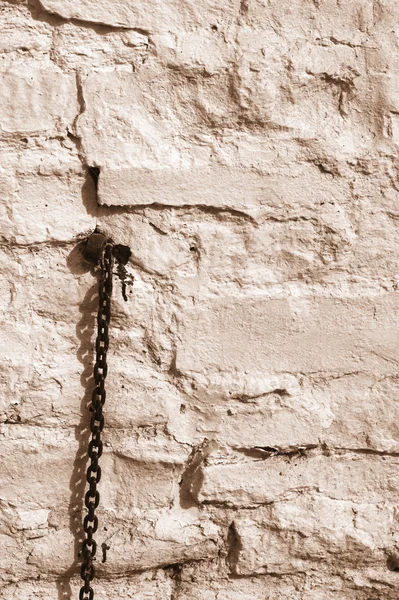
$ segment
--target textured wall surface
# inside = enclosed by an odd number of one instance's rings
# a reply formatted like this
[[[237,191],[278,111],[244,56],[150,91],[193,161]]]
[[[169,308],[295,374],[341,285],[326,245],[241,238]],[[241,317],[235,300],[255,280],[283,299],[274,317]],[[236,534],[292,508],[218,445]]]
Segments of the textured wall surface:
[[[393,600],[399,597],[399,415],[399,2],[393,0],[0,0],[0,287],[1,323],[0,600],[66,600],[77,598],[80,581],[77,574],[82,515],[96,306],[96,274],[82,259],[79,247],[96,226],[133,252],[124,281],[115,275],[99,529],[96,540],[109,546],[107,563],[98,562],[95,599],[176,600]]]

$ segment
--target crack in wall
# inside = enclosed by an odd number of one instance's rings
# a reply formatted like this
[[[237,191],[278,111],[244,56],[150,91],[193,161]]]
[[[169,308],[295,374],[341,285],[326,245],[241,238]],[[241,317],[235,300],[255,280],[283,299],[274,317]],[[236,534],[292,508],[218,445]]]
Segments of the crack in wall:
[[[114,204],[111,206],[104,203],[99,204],[101,216],[107,216],[115,214],[132,214],[139,213],[146,209],[151,209],[155,211],[173,211],[178,214],[187,211],[191,213],[197,212],[201,214],[213,216],[217,218],[225,216],[250,222],[256,226],[258,222],[256,218],[244,211],[231,208],[205,205],[199,204],[183,204],[175,205],[150,202],[144,204],[126,205],[120,205]]]
[[[228,527],[227,540],[227,551],[226,562],[229,568],[232,575],[238,575],[238,565],[240,557],[240,554],[243,548],[242,542],[237,530],[236,526],[233,520]]]
[[[215,443],[206,439],[202,443],[192,449],[192,451],[188,459],[186,468],[182,474],[180,482],[180,493],[179,491],[180,505],[183,508],[188,509],[199,505],[197,497],[203,482],[203,477],[201,467],[208,456],[215,447]]]

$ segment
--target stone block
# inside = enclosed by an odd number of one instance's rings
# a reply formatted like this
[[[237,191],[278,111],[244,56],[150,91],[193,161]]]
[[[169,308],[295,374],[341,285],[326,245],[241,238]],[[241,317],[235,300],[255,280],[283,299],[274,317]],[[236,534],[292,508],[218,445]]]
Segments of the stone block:
[[[283,456],[272,455],[264,460],[239,462],[235,464],[227,464],[211,465],[204,468],[202,473],[203,481],[199,494],[200,501],[207,503],[224,503],[242,507],[276,503],[305,494],[317,494],[326,498],[361,503],[377,504],[387,502],[395,503],[396,490],[398,483],[398,459],[394,457],[349,454],[326,456],[319,454],[301,455],[300,451],[296,454]]]
[[[133,593],[136,600],[147,600],[152,597],[161,600],[171,600],[172,588],[172,579],[162,571],[163,569],[151,574],[145,573],[115,580],[102,580],[101,587],[97,585],[96,592],[97,600],[107,600],[111,597],[116,596],[121,600],[131,600]],[[54,581],[42,579],[38,581],[31,580],[9,583],[0,588],[0,600],[8,600],[14,596],[19,596],[23,598],[35,598],[35,600],[59,600],[60,594],[78,597],[82,583],[80,578],[76,577],[70,578],[60,578]]]
[[[58,65],[65,70],[79,69],[79,70],[103,67],[112,67],[116,64],[129,66],[134,65],[134,69],[139,69],[151,53],[151,42],[148,36],[135,30],[110,30],[106,31],[102,28],[80,26],[67,22],[62,24],[54,31],[55,43],[53,47],[53,54]]]
[[[51,28],[46,22],[34,22],[27,6],[22,4],[17,5],[13,4],[1,3],[0,21],[2,29],[2,34],[0,42],[0,52],[3,58],[2,65],[4,69],[4,64],[16,62],[17,58],[14,53],[23,54],[30,56],[40,56],[50,51],[52,34]]]
[[[123,524],[108,512],[107,519],[107,533],[105,537],[111,547],[107,555],[107,563],[98,565],[99,578],[131,575],[138,571],[142,571],[192,560],[200,560],[217,556],[219,545],[219,528],[208,519],[200,517],[197,510],[165,509],[167,510],[142,513],[135,518],[124,519]],[[29,545],[31,549],[28,562],[28,569],[32,576],[44,571],[53,574],[62,574],[74,561],[74,539],[67,528],[52,532],[44,538],[35,540]],[[101,515],[103,521],[106,515]]]
[[[306,378],[283,375],[268,377],[261,372],[252,372],[251,375],[240,373],[189,377],[184,385],[181,381],[181,412],[171,409],[169,413],[168,428],[178,440],[200,443],[204,437],[218,442],[222,447],[226,446],[242,452],[250,452],[267,447],[286,452],[324,444],[329,449],[394,453],[399,452],[399,438],[396,424],[398,388],[396,376],[382,378],[360,374]]]
[[[45,67],[40,64],[24,63],[11,68],[7,71],[0,74],[0,100],[2,107],[0,118],[0,135],[7,136],[12,134],[29,135],[36,135],[43,133],[54,135],[65,133],[67,128],[72,128],[73,122],[79,111],[75,76],[69,74],[65,74],[58,68],[50,64]]]
[[[83,202],[84,197],[85,179],[83,174],[70,178],[66,173],[64,177],[53,175],[40,175],[17,179],[0,173],[0,186],[1,202],[0,217],[1,237],[3,242],[23,244],[43,243],[47,241],[70,242],[78,237],[85,237],[95,228],[95,218],[87,212]]]
[[[284,502],[280,502],[269,508],[258,509],[247,514],[238,515],[234,522],[234,535],[231,550],[233,572],[244,577],[268,572],[281,573],[299,572],[309,569],[313,563],[319,568],[325,564],[343,565],[354,568],[365,566],[382,566],[386,561],[384,549],[391,546],[394,521],[394,506],[362,504],[304,495]],[[378,529],[373,526],[377,518],[379,525]]]
[[[34,525],[38,510],[63,510],[70,505],[74,511],[82,509],[82,500],[85,490],[84,477],[86,461],[84,449],[89,441],[86,426],[74,431],[70,429],[55,434],[50,428],[31,427],[28,433],[23,425],[2,425],[3,442],[1,475],[6,482],[3,487],[2,498],[7,503],[22,510],[33,510]],[[129,515],[133,509],[165,508],[171,504],[176,494],[178,480],[187,456],[186,452],[174,442],[164,440],[163,448],[158,435],[156,443],[144,435],[129,436],[128,432],[109,432],[104,438],[105,449],[102,462],[104,482],[100,484],[100,493],[104,489],[102,508],[119,511],[120,514]],[[11,522],[20,522],[20,515],[10,515]],[[28,476],[33,469],[41,476],[33,479]],[[29,460],[24,458],[28,452]]]
[[[267,446],[286,450],[292,448],[313,446],[318,444],[326,427],[331,423],[331,413],[327,403],[320,400],[316,403],[307,389],[302,387],[293,376],[268,376],[260,372],[251,372],[251,376],[243,373],[227,374],[221,377],[216,374],[210,374],[206,377],[195,377],[189,379],[183,389],[187,397],[182,399],[183,409],[180,414],[169,417],[169,428],[179,440],[183,432],[191,432],[191,438],[199,443],[204,437],[238,450],[252,449]]]
[[[221,4],[216,4],[210,0],[206,0],[194,8],[189,1],[168,0],[164,3],[155,3],[150,6],[142,2],[124,1],[119,0],[111,6],[105,1],[96,4],[91,0],[80,0],[76,2],[69,0],[62,2],[58,0],[41,0],[41,4],[46,11],[56,14],[68,19],[77,19],[116,27],[141,29],[152,33],[163,32],[167,33],[181,30],[190,29],[231,21],[236,14],[239,4],[237,0],[224,0]]]
[[[396,351],[397,341],[395,318],[398,308],[398,297],[396,292],[375,297],[345,298],[299,298],[264,299],[260,297],[236,299],[213,299],[186,310],[181,321],[176,363],[178,370],[184,373],[226,371],[241,373],[249,370],[270,372],[287,372],[294,373],[360,371],[382,374],[394,373],[398,359]]]
[[[315,40],[322,39],[332,39],[339,43],[358,46],[367,40],[367,35],[373,24],[373,0],[355,0],[340,6],[333,0],[309,2],[304,3],[300,0],[288,0],[267,2],[263,0],[257,0],[248,5],[247,18],[248,23],[262,27],[267,17],[277,24],[277,29],[285,40],[293,37],[308,38]],[[301,31],[297,28],[300,21],[302,25]]]
[[[296,177],[269,176],[247,169],[235,169],[233,164],[228,168],[209,165],[209,168],[184,170],[171,168],[151,170],[143,168],[114,170],[104,170],[99,179],[99,199],[101,204],[123,206],[148,205],[191,206],[199,205],[205,208],[226,209],[243,212],[255,217],[268,216],[284,219],[288,211],[291,215],[306,213],[311,209],[320,209],[320,198],[332,204],[341,202],[344,196],[346,185],[334,182],[330,177],[317,176],[313,170],[309,169]],[[328,220],[328,211],[321,209],[325,213]]]
[[[360,449],[368,449],[379,452],[394,453],[399,452],[399,432],[396,424],[397,402],[399,391],[398,382],[396,376],[388,377],[370,377],[356,374],[335,378],[322,382],[315,382],[312,392],[312,396],[316,405],[320,403],[329,409],[331,417],[320,439],[330,447]]]

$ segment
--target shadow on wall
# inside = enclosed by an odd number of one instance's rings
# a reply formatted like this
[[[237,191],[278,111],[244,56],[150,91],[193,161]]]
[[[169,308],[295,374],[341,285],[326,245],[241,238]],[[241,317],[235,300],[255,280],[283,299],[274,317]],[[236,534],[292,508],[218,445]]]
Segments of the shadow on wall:
[[[87,450],[90,434],[89,422],[91,417],[88,408],[91,402],[91,396],[93,388],[94,336],[98,306],[98,285],[97,281],[86,294],[79,308],[80,319],[76,327],[76,334],[79,341],[79,346],[77,352],[77,357],[83,368],[80,379],[83,392],[80,409],[81,416],[79,424],[75,427],[75,437],[78,443],[78,447],[75,458],[69,485],[70,489],[70,499],[68,507],[69,521],[69,526],[74,539],[74,560],[70,567],[57,579],[58,600],[73,600],[72,591],[70,583],[71,578],[79,573],[80,563],[79,553],[83,539],[83,522],[84,496],[86,489]],[[69,270],[75,275],[81,275],[91,270],[94,279],[98,276],[95,270],[90,268],[88,264],[84,262],[81,251],[83,243],[79,243],[68,256],[67,263]]]

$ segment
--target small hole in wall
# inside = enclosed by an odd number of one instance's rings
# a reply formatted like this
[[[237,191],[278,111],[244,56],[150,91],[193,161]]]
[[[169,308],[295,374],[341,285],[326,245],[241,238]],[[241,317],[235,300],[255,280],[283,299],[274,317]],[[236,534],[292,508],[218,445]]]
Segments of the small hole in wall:
[[[92,178],[95,184],[97,185],[100,173],[100,169],[98,167],[90,166],[92,167],[88,167],[88,172],[89,174]]]
[[[399,553],[394,551],[388,557],[387,561],[387,565],[388,569],[395,572],[399,572]]]
[[[186,412],[186,406],[185,404],[181,404],[180,407],[180,413],[183,414]]]

